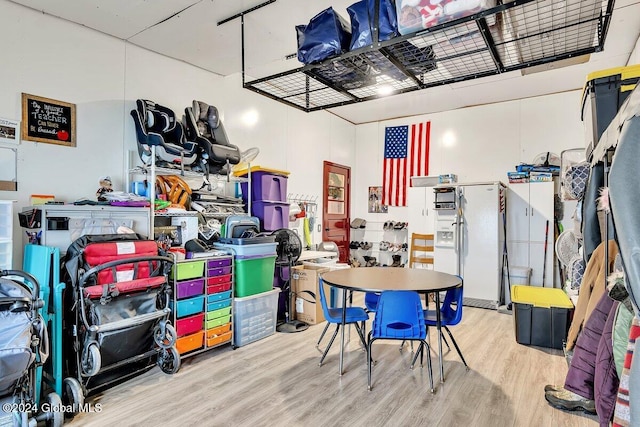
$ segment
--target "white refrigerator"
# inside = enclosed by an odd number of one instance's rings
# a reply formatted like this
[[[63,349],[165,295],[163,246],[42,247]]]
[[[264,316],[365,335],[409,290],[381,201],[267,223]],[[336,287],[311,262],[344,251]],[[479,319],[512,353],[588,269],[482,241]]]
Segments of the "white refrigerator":
[[[505,220],[506,216],[505,185],[499,182],[488,182],[484,183],[454,184],[441,185],[434,187],[436,219],[434,250],[434,270],[462,276],[464,285],[463,300],[464,305],[493,309],[497,309],[503,300],[501,289],[502,266],[505,252]]]

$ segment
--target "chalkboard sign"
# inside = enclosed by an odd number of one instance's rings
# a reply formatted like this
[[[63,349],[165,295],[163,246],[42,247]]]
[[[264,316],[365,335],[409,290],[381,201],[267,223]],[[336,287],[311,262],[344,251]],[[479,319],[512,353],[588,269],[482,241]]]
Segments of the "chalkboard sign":
[[[22,138],[25,140],[55,144],[73,147],[76,147],[75,120],[75,104],[69,103],[23,93],[22,96]]]

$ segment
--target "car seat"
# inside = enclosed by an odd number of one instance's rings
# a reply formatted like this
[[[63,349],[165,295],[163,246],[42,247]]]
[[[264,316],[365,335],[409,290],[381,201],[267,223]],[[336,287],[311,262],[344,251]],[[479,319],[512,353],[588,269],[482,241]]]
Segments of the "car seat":
[[[137,99],[136,104],[137,108],[131,111],[136,129],[139,155],[144,163],[148,164],[151,159],[151,146],[156,146],[156,157],[161,161],[173,164],[192,165],[198,158],[198,145],[194,142],[186,141],[183,125],[177,121],[174,112],[168,108],[149,100]]]
[[[188,139],[196,141],[201,150],[202,157],[207,160],[208,172],[226,175],[230,173],[231,165],[239,164],[241,157],[240,151],[237,146],[230,144],[219,116],[217,108],[200,101],[194,100],[192,106],[185,108],[185,115],[184,119],[187,132]]]

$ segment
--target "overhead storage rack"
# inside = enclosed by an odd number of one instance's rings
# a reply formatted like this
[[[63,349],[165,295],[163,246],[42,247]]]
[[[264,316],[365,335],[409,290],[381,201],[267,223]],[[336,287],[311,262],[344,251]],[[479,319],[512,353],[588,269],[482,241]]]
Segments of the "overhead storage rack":
[[[567,0],[563,1],[541,0],[518,0],[502,4],[470,16],[441,24],[412,34],[401,36],[342,54],[319,63],[309,65],[245,82],[244,33],[242,42],[243,86],[247,89],[307,112],[336,107],[380,98],[386,95],[404,93],[522,69],[599,52],[603,49],[615,0]],[[377,29],[373,28],[373,40],[377,40]]]

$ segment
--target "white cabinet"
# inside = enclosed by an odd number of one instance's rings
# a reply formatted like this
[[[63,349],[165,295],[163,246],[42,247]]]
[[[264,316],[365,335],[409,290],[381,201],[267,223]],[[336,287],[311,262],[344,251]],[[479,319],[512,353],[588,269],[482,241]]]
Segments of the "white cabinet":
[[[12,265],[13,245],[12,241],[13,233],[13,201],[7,200],[0,200],[0,270],[12,269]]]
[[[507,199],[507,238],[509,261],[509,266],[528,267],[532,268],[531,284],[537,286],[553,287],[554,281],[554,182],[536,182],[534,183],[526,183],[510,184]],[[545,230],[547,238],[546,255],[545,260]]]
[[[409,237],[412,233],[433,234],[435,229],[435,221],[434,196],[433,187],[408,187],[408,208],[409,212],[408,225]]]

